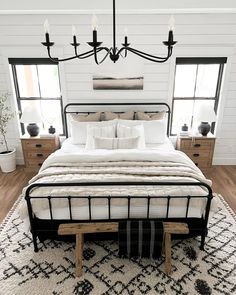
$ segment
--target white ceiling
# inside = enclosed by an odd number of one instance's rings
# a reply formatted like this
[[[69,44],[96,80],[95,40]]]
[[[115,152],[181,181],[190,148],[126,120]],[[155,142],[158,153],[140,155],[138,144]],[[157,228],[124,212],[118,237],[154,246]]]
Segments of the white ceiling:
[[[164,13],[169,11],[192,12],[229,12],[235,12],[236,6],[236,0],[144,0],[116,0],[117,11],[118,9],[121,13],[130,11],[139,13],[144,12],[157,12]],[[0,0],[0,13],[21,13],[28,11],[36,12],[40,10],[50,11],[55,13],[68,11],[82,13],[94,11],[107,13],[111,11],[112,5],[112,0],[69,0],[65,1],[59,0],[42,0],[38,1],[34,0]]]

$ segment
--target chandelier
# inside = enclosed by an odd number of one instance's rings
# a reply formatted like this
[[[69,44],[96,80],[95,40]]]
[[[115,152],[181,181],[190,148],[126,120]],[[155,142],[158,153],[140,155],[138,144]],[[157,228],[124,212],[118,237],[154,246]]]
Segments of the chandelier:
[[[172,53],[173,46],[177,43],[174,39],[173,34],[174,20],[173,15],[170,19],[169,23],[169,27],[168,40],[162,42],[167,48],[167,55],[164,57],[159,57],[155,55],[149,54],[136,49],[130,46],[131,45],[128,41],[128,37],[127,30],[125,30],[124,43],[122,43],[122,47],[118,48],[116,44],[116,21],[115,0],[113,0],[113,44],[110,48],[102,46],[102,42],[98,42],[97,36],[98,18],[94,14],[92,19],[93,37],[93,42],[87,42],[88,45],[92,47],[92,49],[83,53],[79,53],[78,47],[81,44],[77,42],[76,31],[75,26],[72,26],[72,30],[73,42],[69,43],[74,47],[74,55],[70,57],[60,59],[51,57],[51,48],[54,44],[54,42],[51,42],[49,34],[49,24],[47,19],[44,24],[45,35],[46,41],[41,43],[48,48],[47,49],[48,55],[50,59],[55,62],[61,62],[70,60],[78,58],[79,59],[84,59],[93,56],[96,64],[101,64],[109,56],[114,63],[118,60],[120,56],[124,58],[127,56],[128,52],[130,52],[140,57],[152,62],[163,63],[167,61],[171,57]],[[98,53],[102,53],[103,51],[104,55],[100,61],[98,58]]]

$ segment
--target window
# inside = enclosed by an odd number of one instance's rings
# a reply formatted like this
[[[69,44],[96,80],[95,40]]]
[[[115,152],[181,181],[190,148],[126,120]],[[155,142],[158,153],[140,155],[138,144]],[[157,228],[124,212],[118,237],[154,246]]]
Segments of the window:
[[[57,133],[64,134],[64,129],[62,115],[62,100],[60,86],[58,64],[47,59],[42,58],[27,59],[29,58],[20,58],[18,59],[12,58],[8,60],[12,67],[13,78],[14,82],[18,108],[20,112],[28,105],[34,101],[39,108],[41,113],[43,122],[39,126],[46,131],[52,124],[56,129]],[[22,134],[25,134],[25,126],[21,123]]]
[[[201,105],[211,105],[217,114],[218,104],[222,79],[224,63],[226,63],[227,58],[177,58],[176,61],[175,82],[174,89],[172,111],[173,109],[172,115],[171,134],[176,135],[181,130],[181,126],[185,123],[191,128],[195,127],[194,115]],[[213,122],[211,131],[214,132],[215,125]]]

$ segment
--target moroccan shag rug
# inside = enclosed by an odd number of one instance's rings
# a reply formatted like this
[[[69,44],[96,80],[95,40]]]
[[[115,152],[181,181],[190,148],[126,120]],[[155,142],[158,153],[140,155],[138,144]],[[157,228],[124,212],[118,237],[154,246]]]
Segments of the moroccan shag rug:
[[[16,212],[19,205],[19,200],[1,226],[0,231],[0,295],[71,295],[75,294],[88,295],[138,294],[199,295],[236,294],[236,217],[224,201],[219,197],[218,209],[211,220],[209,228],[209,232],[206,242],[205,251],[200,251],[198,238],[175,242],[172,248],[172,275],[166,275],[164,271],[164,259],[153,261],[146,259],[138,260],[119,259],[118,254],[118,247],[117,242],[112,241],[86,242],[84,250],[84,261],[83,274],[82,278],[76,278],[74,260],[75,255],[74,244],[49,240],[41,244],[39,253],[34,253],[30,233],[24,231],[24,227]]]

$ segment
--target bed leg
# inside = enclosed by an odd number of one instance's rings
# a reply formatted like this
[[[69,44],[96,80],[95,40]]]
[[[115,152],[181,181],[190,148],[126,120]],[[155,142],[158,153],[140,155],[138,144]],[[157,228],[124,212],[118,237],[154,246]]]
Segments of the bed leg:
[[[39,251],[37,241],[37,236],[34,234],[32,234],[34,248],[34,252],[38,252]]]
[[[201,239],[200,250],[204,250],[205,239],[206,235],[205,230],[201,235]]]

